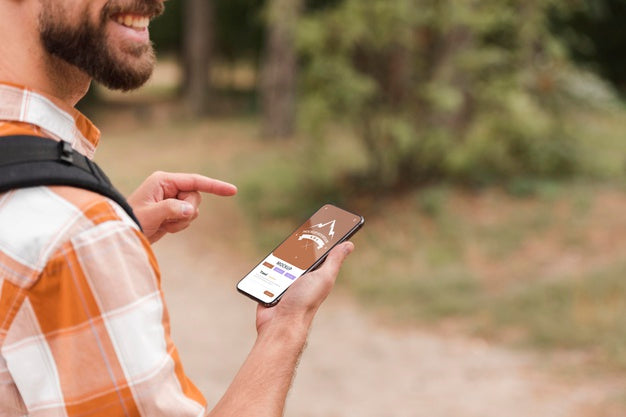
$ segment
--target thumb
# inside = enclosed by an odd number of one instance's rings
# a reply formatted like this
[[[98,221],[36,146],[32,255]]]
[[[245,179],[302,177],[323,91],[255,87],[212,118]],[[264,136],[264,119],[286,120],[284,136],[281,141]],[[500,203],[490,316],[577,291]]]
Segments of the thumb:
[[[348,241],[341,244],[334,248],[329,254],[322,267],[324,270],[332,276],[338,275],[340,268],[344,261],[347,257],[354,249],[353,243]]]

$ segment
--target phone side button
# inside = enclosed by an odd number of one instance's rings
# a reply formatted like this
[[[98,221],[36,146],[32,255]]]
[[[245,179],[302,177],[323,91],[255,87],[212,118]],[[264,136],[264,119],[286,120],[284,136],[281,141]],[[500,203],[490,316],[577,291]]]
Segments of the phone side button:
[[[274,297],[274,294],[269,291],[264,291],[264,295],[268,296],[269,297]]]

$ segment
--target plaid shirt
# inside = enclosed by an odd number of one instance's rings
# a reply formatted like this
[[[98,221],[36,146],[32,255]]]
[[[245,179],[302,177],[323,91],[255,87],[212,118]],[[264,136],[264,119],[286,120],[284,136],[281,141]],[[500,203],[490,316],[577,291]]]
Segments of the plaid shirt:
[[[13,190],[0,195],[0,416],[69,416],[198,416],[206,414],[206,401],[184,374],[176,349],[170,337],[168,315],[162,295],[158,265],[149,243],[122,209],[113,201],[89,191],[64,186],[42,187]],[[66,140],[78,151],[92,158],[100,133],[81,113],[67,114],[42,95],[17,86],[0,84],[0,135],[31,134]]]

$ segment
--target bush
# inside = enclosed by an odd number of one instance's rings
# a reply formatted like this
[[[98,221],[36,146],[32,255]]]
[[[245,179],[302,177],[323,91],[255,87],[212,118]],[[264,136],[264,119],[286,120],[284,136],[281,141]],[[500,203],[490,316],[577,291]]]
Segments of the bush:
[[[303,56],[301,116],[307,131],[319,136],[330,121],[340,120],[352,125],[368,155],[368,168],[363,174],[370,186],[385,187],[409,186],[443,180],[472,185],[500,183],[519,178],[567,178],[587,170],[579,136],[572,113],[585,105],[575,97],[580,90],[578,72],[569,61],[564,49],[548,29],[548,13],[558,7],[567,8],[554,0],[524,1],[481,0],[474,2],[454,2],[450,0],[345,0],[336,7],[304,18],[300,27],[298,43]],[[589,82],[595,86],[602,86],[592,78]]]

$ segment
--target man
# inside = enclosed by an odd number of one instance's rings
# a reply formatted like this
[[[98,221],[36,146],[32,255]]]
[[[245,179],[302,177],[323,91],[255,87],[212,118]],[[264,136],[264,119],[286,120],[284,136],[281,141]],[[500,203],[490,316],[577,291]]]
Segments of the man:
[[[182,230],[197,216],[201,191],[227,197],[237,192],[235,186],[198,175],[157,173],[148,178],[128,199],[143,229],[143,234],[114,201],[88,191],[64,186],[38,187],[16,190],[0,195],[0,415],[5,416],[279,416],[314,314],[331,289],[340,266],[353,247],[350,242],[335,248],[322,268],[297,281],[274,309],[258,308],[256,322],[258,336],[252,350],[221,400],[209,411],[203,397],[185,375],[176,350],[170,338],[168,317],[161,293],[159,270],[150,245],[165,234]],[[148,79],[155,61],[147,30],[149,20],[162,12],[163,0],[0,0],[0,136],[27,134],[68,141],[78,151],[92,158],[99,139],[99,130],[73,108],[94,79],[111,88],[126,90],[137,88]]]

